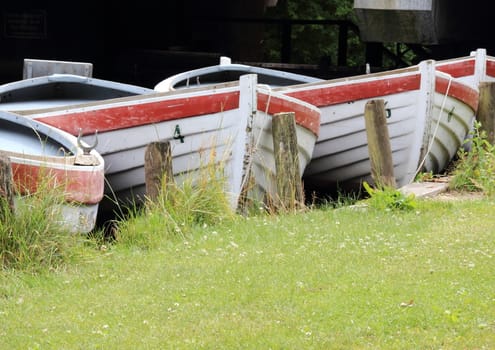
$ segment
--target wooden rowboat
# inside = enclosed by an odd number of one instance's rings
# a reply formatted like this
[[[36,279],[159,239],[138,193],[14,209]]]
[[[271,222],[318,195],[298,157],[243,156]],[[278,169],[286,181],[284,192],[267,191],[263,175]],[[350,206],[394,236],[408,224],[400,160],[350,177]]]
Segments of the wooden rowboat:
[[[6,110],[10,111],[23,110],[46,108],[77,104],[114,98],[124,97],[145,94],[154,92],[152,89],[106,80],[97,79],[90,77],[68,74],[53,74],[51,75],[34,77],[0,85],[0,110]]]
[[[29,118],[0,110],[0,153],[6,155],[10,160],[16,192],[20,195],[27,195],[37,192],[41,185],[59,189],[63,194],[64,201],[61,205],[60,209],[63,225],[72,232],[81,233],[87,233],[94,228],[100,202],[103,198],[104,186],[104,161],[99,153],[78,142],[77,138],[63,131]]]
[[[80,134],[90,144],[94,142],[94,134],[98,131],[98,144],[95,149],[105,158],[106,168],[105,173],[108,184],[106,193],[120,202],[134,202],[143,200],[145,192],[144,154],[147,144],[158,141],[170,141],[172,150],[172,166],[176,181],[180,182],[182,177],[195,172],[215,153],[215,162],[224,164],[225,172],[229,185],[228,192],[232,194],[232,202],[235,207],[242,185],[242,179],[246,157],[250,157],[256,186],[251,190],[258,196],[274,196],[273,174],[274,170],[273,143],[270,136],[272,115],[281,112],[295,112],[301,175],[310,159],[320,126],[320,112],[316,107],[282,94],[276,93],[257,84],[256,75],[248,75],[235,82],[163,93],[154,93],[41,110],[16,111],[33,119],[63,130],[73,135]],[[251,144],[253,139],[255,143],[254,152],[246,154],[246,144]]]
[[[325,192],[337,189],[360,189],[363,181],[372,182],[364,117],[365,104],[370,100],[381,99],[385,100],[395,179],[398,186],[403,186],[413,181],[419,171],[439,173],[449,164],[462,144],[471,127],[478,104],[478,92],[469,85],[435,69],[435,62],[430,60],[408,68],[320,82],[275,88],[274,90],[317,106],[321,111],[321,129],[310,164],[305,168],[304,179],[307,188]]]

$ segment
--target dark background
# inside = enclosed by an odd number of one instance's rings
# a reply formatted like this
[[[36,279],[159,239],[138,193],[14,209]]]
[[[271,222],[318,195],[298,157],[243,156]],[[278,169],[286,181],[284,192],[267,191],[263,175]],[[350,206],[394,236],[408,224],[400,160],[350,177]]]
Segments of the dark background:
[[[239,26],[227,19],[237,17],[258,18],[263,15],[264,0],[235,1],[196,1],[188,0],[166,1],[153,1],[145,0],[129,3],[121,1],[96,1],[74,2],[57,0],[46,3],[19,0],[8,5],[2,4],[0,46],[0,83],[21,79],[24,58],[93,62],[93,76],[150,86],[171,74],[192,67],[217,63],[221,54],[250,61],[258,61],[260,57],[259,47],[256,43],[262,31],[262,25],[258,23]]]
[[[263,62],[263,35],[266,24],[266,0],[231,0],[203,1],[188,0],[156,1],[145,0],[129,3],[121,1],[98,1],[72,2],[57,0],[46,2],[20,0],[1,5],[0,60],[0,83],[22,79],[23,58],[93,62],[93,77],[107,79],[150,87],[172,74],[207,65],[217,64],[221,55],[230,56],[234,62]],[[481,0],[464,1],[446,0],[437,0],[442,10],[434,15],[441,19],[441,23],[448,22],[447,33],[439,31],[442,37],[438,43],[410,43],[408,49],[419,57],[439,59],[465,55],[479,47],[485,47],[490,52],[495,45],[490,26],[490,12]],[[377,66],[382,65],[383,45],[379,38],[370,38],[364,45],[363,59]],[[327,78],[338,75],[336,66],[345,67],[347,50],[345,34],[339,47],[339,60],[330,64],[336,67],[326,67],[326,71],[315,69],[312,74]],[[286,41],[279,64],[290,62],[290,42]],[[437,30],[433,28],[419,28],[418,31]],[[365,34],[370,34],[365,28],[358,28]],[[390,29],[385,28],[385,32],[394,33]],[[297,69],[297,64],[292,64],[291,68]],[[358,23],[348,23],[350,27]],[[322,62],[314,62],[321,67]],[[345,74],[355,73],[351,70]]]

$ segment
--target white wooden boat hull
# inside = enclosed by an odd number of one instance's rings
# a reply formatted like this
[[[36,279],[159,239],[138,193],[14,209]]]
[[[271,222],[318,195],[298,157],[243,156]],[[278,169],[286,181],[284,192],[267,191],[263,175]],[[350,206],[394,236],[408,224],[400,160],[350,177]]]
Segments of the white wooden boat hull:
[[[459,81],[461,81],[467,84],[477,91],[479,90],[479,84],[482,82],[491,82],[495,81],[495,57],[493,56],[487,55],[486,49],[479,48],[468,56],[460,57],[439,61],[436,64],[436,70],[449,74]],[[469,151],[471,147],[471,142],[467,142],[471,138],[471,134],[468,134],[467,139],[464,143],[463,148],[467,151]],[[472,124],[471,129],[474,128]]]
[[[320,127],[320,111],[314,106],[282,94],[273,92],[269,89],[259,87],[257,95],[257,108],[256,117],[253,123],[253,127],[254,131],[252,139],[254,150],[252,161],[255,184],[254,192],[258,200],[266,202],[276,198],[277,189],[276,182],[276,171],[272,130],[272,116],[277,113],[284,112],[294,112],[296,120],[296,135],[298,146],[299,172],[301,177],[310,161],[314,150],[316,140]],[[262,198],[267,195],[271,198]]]
[[[96,148],[105,159],[107,185],[106,194],[117,202],[132,203],[143,201],[145,194],[144,153],[146,146],[152,142],[167,140],[171,142],[173,171],[176,181],[198,171],[202,164],[209,162],[213,153],[216,163],[222,163],[230,187],[226,190],[232,194],[232,204],[236,203],[241,188],[246,145],[250,138],[261,140],[263,147],[259,147],[253,157],[256,180],[261,179],[263,174],[273,172],[273,145],[269,144],[266,133],[271,129],[271,120],[268,116],[285,111],[296,111],[297,129],[308,129],[309,132],[299,131],[301,170],[305,167],[312,153],[318,132],[320,113],[317,108],[283,95],[269,92],[257,87],[255,75],[249,75],[240,82],[174,92],[149,94],[34,112],[27,111],[30,117],[76,135],[81,131],[89,145],[94,142],[94,134],[98,130],[98,144]],[[259,187],[264,194],[273,195],[273,186],[259,181]],[[252,118],[253,133],[246,134],[248,118]],[[269,94],[270,103],[263,103]],[[264,135],[258,136],[262,129]]]
[[[413,181],[418,171],[432,171],[436,173],[441,172],[455,154],[467,133],[472,122],[477,104],[477,92],[461,82],[454,81],[448,76],[434,70],[434,63],[430,61],[417,66],[398,70],[329,81],[278,88],[276,90],[319,107],[322,113],[320,134],[316,143],[312,159],[303,176],[307,188],[325,192],[337,189],[360,189],[363,181],[372,182],[364,117],[365,104],[371,99],[384,99],[389,116],[388,123],[395,178],[398,186],[403,186]],[[445,103],[443,98],[447,84],[449,87]],[[437,121],[441,120],[435,134],[432,133]],[[448,117],[444,116],[451,111]]]
[[[15,187],[18,194],[25,195],[36,192],[43,182],[43,186],[51,186],[62,191],[65,202],[61,204],[62,224],[71,231],[77,233],[87,233],[95,227],[99,204],[103,197],[104,185],[104,160],[94,149],[88,154],[84,154],[75,137],[65,132],[22,116],[6,112],[0,112],[0,152],[7,155],[10,159]]]
[[[436,87],[433,102],[433,107],[430,124],[428,132],[428,149],[422,165],[423,171],[430,172],[437,174],[441,173],[456,155],[460,148],[464,146],[465,141],[471,131],[475,118],[479,96],[476,90],[459,81],[437,74]]]

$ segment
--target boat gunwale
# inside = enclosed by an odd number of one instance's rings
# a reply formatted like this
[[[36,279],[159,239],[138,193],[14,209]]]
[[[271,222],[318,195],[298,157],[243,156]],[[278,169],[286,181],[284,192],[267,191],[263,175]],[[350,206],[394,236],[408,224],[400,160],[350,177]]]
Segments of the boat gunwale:
[[[227,64],[222,64],[194,69],[189,71],[179,73],[165,79],[155,85],[154,89],[161,92],[183,90],[183,88],[176,89],[176,85],[192,78],[199,78],[199,77],[211,74],[227,72],[241,72],[240,75],[247,74],[255,74],[260,75],[273,76],[278,79],[283,79],[303,82],[307,79],[306,83],[322,81],[322,79],[310,76],[280,70],[234,63]],[[186,86],[187,90],[192,87]]]
[[[113,98],[104,100],[89,102],[73,104],[61,106],[37,109],[21,110],[15,111],[16,114],[25,115],[45,115],[58,112],[66,112],[88,108],[101,106],[101,108],[110,105],[115,105],[130,103],[136,101],[142,101],[142,103],[153,102],[153,100],[160,100],[168,96],[172,96],[188,94],[191,95],[198,94],[204,92],[206,93],[212,90],[225,89],[232,89],[240,86],[237,80],[232,82],[222,83],[205,87],[190,88],[186,91],[182,91],[154,92],[147,94]]]

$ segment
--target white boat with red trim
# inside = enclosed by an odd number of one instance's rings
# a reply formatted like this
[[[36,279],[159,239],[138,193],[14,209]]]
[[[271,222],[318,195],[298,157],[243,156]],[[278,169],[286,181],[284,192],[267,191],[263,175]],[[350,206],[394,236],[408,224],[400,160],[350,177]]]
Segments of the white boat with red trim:
[[[88,233],[95,227],[99,204],[103,197],[104,189],[104,160],[100,154],[79,141],[75,136],[61,130],[26,117],[0,110],[0,152],[9,158],[11,165],[15,190],[20,197],[37,192],[41,188],[51,187],[62,192],[64,202],[59,206],[63,226],[75,233]]]
[[[435,61],[429,60],[408,68],[320,82],[275,88],[274,90],[309,103],[321,109],[321,128],[312,159],[303,176],[306,188],[324,192],[340,189],[360,189],[363,181],[371,182],[371,171],[364,117],[365,105],[369,100],[384,99],[388,115],[387,123],[392,151],[395,178],[398,186],[403,186],[413,181],[419,171],[438,173],[442,171],[453,158],[469,132],[477,109],[478,99],[478,92],[469,85],[435,69]]]
[[[141,201],[145,194],[144,151],[147,145],[156,141],[170,141],[172,150],[172,167],[176,181],[196,171],[214,155],[215,162],[223,163],[229,186],[228,191],[233,194],[233,203],[236,203],[241,189],[244,164],[252,164],[256,187],[252,190],[257,197],[274,195],[273,175],[274,171],[273,144],[271,137],[271,116],[276,113],[289,111],[295,113],[301,176],[311,157],[320,126],[320,111],[314,106],[286,95],[276,93],[257,84],[256,75],[251,74],[241,77],[240,81],[164,93],[145,94],[78,105],[74,105],[34,111],[18,111],[36,120],[53,126],[74,135],[80,134],[90,144],[94,142],[94,134],[98,131],[98,143],[96,148],[105,159],[107,186],[106,193],[111,197],[115,196],[118,201]],[[246,144],[255,143],[253,153],[246,154]],[[251,159],[248,163],[246,157]]]

